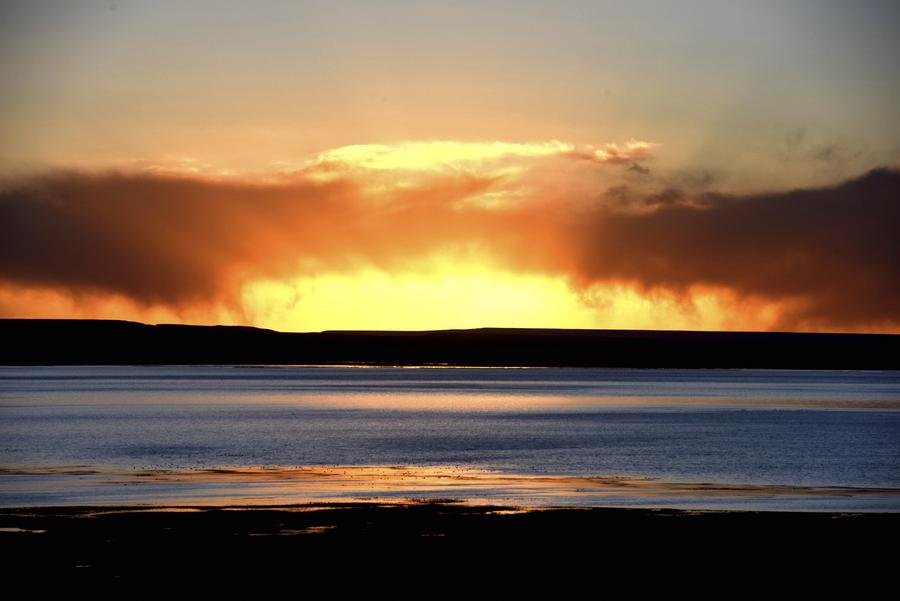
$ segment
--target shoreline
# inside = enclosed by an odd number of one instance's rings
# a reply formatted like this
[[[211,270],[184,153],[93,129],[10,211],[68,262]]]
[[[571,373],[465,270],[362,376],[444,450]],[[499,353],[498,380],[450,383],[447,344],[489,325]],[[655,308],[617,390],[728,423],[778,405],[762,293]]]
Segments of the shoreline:
[[[900,513],[710,511],[606,508],[527,508],[498,505],[475,506],[443,502],[412,502],[408,503],[323,503],[248,507],[243,505],[156,507],[136,506],[0,508],[0,549],[6,550],[8,573],[15,578],[39,567],[40,573],[65,574],[82,579],[145,579],[150,572],[199,574],[206,570],[240,569],[242,574],[284,574],[299,567],[345,571],[361,567],[378,572],[385,568],[446,571],[459,562],[512,557],[532,563],[575,561],[625,565],[637,557],[640,570],[656,566],[685,565],[699,560],[734,567],[734,561],[757,561],[759,550],[765,549],[765,562],[804,561],[890,562],[891,554],[872,541],[890,542],[900,530]]]
[[[279,507],[308,504],[382,503],[398,506],[412,501],[453,503],[462,506],[502,505],[523,508],[616,508],[762,512],[900,513],[900,487],[821,486],[727,482],[671,481],[639,476],[518,473],[454,465],[432,466],[398,465],[312,465],[308,466],[224,466],[187,469],[133,469],[90,466],[35,467],[28,469],[0,468],[0,508],[49,507],[186,507]]]

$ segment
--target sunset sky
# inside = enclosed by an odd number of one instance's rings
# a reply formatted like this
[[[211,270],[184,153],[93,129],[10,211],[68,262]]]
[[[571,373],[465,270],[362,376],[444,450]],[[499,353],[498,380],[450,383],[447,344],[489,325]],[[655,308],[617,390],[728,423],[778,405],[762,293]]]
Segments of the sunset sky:
[[[151,322],[246,324],[283,330],[468,328],[481,326],[900,332],[900,2],[884,1],[489,2],[315,1],[3,1],[0,8],[0,317],[116,318]]]

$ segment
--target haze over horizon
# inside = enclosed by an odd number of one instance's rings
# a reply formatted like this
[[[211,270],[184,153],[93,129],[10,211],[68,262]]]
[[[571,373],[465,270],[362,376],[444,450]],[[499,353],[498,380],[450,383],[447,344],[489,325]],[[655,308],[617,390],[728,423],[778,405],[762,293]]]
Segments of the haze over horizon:
[[[894,2],[652,2],[303,2],[32,2],[12,0],[0,7],[0,241],[0,317],[125,319],[153,323],[243,324],[288,331],[518,327],[885,332],[900,333],[900,5]]]

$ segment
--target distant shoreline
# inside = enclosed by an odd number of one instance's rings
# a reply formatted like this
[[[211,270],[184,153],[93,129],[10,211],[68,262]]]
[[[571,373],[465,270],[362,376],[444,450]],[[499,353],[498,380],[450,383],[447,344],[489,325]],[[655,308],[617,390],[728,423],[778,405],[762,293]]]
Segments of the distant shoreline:
[[[243,326],[148,325],[134,322],[103,320],[50,320],[0,319],[0,365],[263,365],[441,367],[590,367],[893,370],[900,369],[900,334],[876,334],[606,330],[501,329],[495,328],[414,332],[364,331],[330,331],[314,333],[285,333]]]

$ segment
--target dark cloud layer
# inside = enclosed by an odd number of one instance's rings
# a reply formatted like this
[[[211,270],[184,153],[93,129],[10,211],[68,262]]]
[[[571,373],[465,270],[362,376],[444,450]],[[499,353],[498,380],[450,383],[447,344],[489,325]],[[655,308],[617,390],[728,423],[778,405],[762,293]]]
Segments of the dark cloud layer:
[[[726,288],[741,296],[786,303],[781,327],[845,328],[900,324],[900,172],[880,169],[834,187],[745,196],[706,195],[695,199],[674,191],[650,194],[621,189],[599,201],[545,202],[539,193],[522,203],[489,207],[464,201],[499,186],[497,179],[443,174],[420,186],[371,194],[350,181],[319,183],[304,180],[283,185],[256,185],[200,180],[114,174],[56,174],[6,186],[0,193],[0,286],[119,294],[145,305],[182,306],[200,302],[238,303],[240,283],[249,279],[347,271],[363,266],[402,271],[421,257],[453,250],[485,253],[506,269],[566,276],[577,287],[612,281],[680,294],[697,285]]]
[[[352,208],[339,199],[347,196],[344,184],[266,187],[144,176],[62,174],[39,179],[0,193],[0,278],[14,283],[62,288],[67,290],[118,293],[145,304],[158,303],[176,305],[226,295],[240,273],[277,274],[287,266],[282,262],[297,252],[327,255],[330,239],[321,231]]]
[[[641,286],[680,290],[696,284],[727,287],[740,295],[795,301],[798,306],[782,317],[786,326],[875,324],[881,322],[900,322],[900,172],[878,169],[858,179],[834,187],[741,197],[708,195],[690,204],[664,203],[652,212],[631,214],[600,211],[580,229],[580,260],[577,272],[584,280],[609,279],[633,282]]]

